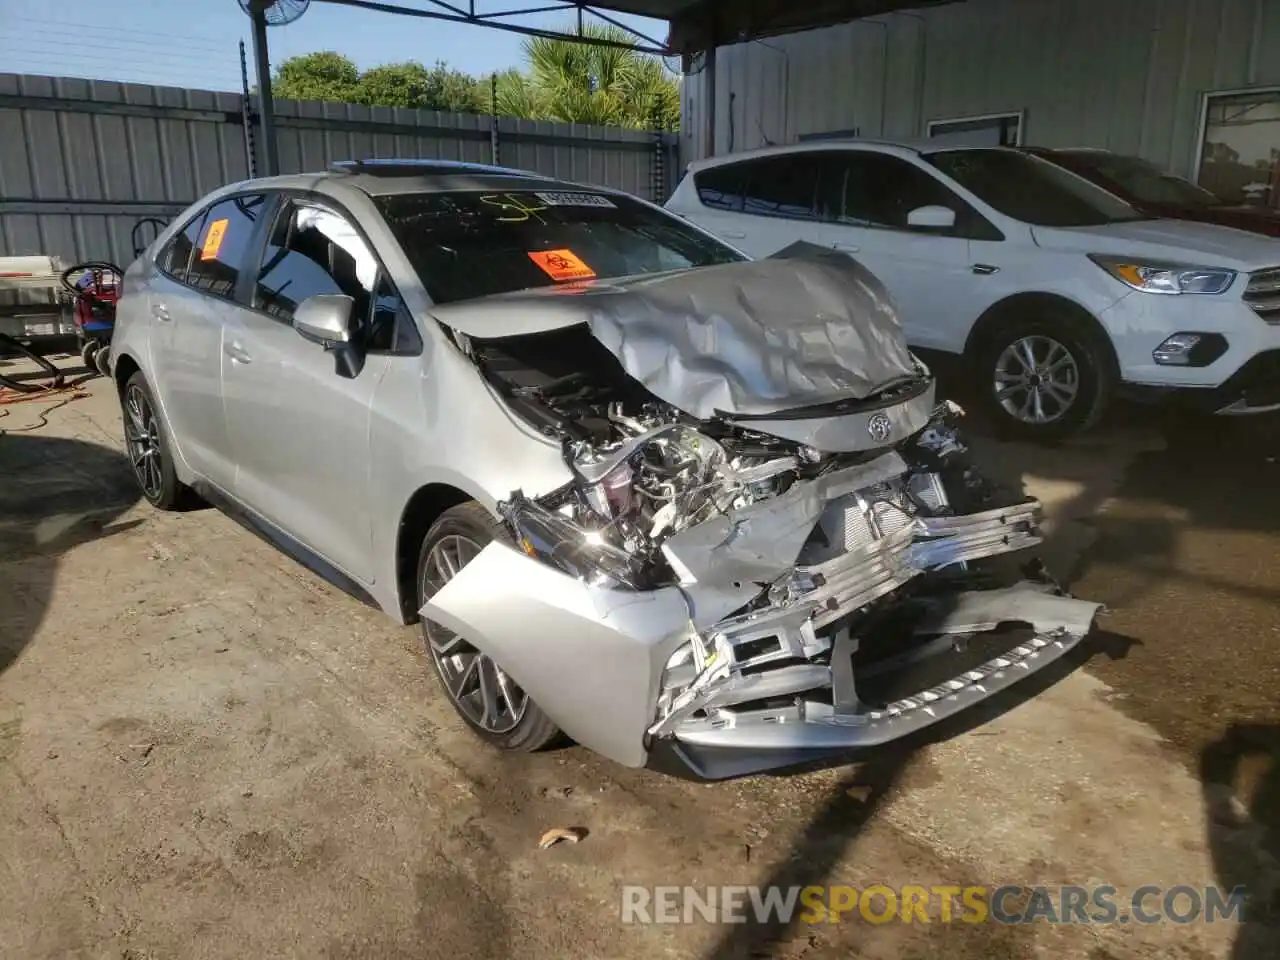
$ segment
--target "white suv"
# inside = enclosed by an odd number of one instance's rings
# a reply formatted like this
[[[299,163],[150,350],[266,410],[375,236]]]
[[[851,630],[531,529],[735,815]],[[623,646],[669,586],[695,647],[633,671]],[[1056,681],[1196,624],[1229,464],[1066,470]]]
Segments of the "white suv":
[[[963,356],[980,383],[983,398],[1005,428],[1023,436],[1053,439],[1082,429],[1095,420],[1118,388],[1137,395],[1175,394],[1215,413],[1253,413],[1280,408],[1280,240],[1208,224],[1146,218],[1112,194],[1065,170],[1019,150],[858,141],[825,142],[760,150],[694,163],[666,207],[758,258],[803,240],[847,251],[878,275],[895,299],[911,346]]]

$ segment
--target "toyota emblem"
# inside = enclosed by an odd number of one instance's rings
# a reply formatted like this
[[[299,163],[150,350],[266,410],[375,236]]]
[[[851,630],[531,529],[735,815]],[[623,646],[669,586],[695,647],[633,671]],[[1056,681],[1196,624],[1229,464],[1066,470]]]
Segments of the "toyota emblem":
[[[869,418],[867,425],[868,432],[872,439],[877,442],[882,442],[886,441],[890,438],[892,431],[892,425],[888,417],[883,413],[877,413]]]

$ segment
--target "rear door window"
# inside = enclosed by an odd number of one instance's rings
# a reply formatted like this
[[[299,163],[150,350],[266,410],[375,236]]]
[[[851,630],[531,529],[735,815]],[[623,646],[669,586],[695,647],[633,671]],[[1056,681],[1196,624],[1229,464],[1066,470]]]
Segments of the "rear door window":
[[[743,164],[745,171],[745,180],[743,212],[750,214],[805,219],[815,219],[815,201],[818,179],[814,156],[806,152],[790,155],[764,158]]]
[[[841,222],[845,216],[846,198],[846,185],[848,177],[847,153],[833,152],[815,156],[815,173],[817,184],[815,199],[815,213],[818,219],[834,223]]]
[[[157,257],[157,264],[162,271],[181,282],[185,282],[191,257],[203,228],[208,210],[199,213],[180,231],[170,240]]]
[[[216,296],[232,299],[241,271],[245,266],[258,223],[268,206],[264,194],[231,197],[214,204],[205,216],[192,251],[185,279],[186,284]]]
[[[743,177],[745,164],[735,163],[700,171],[694,174],[694,182],[700,201],[704,206],[715,209],[741,211],[743,207]]]

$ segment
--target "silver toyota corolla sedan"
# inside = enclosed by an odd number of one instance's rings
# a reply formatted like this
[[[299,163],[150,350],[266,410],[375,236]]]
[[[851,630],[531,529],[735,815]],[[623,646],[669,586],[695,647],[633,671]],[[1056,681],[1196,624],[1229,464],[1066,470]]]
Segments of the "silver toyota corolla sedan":
[[[882,285],[848,256],[803,243],[754,263],[692,225],[628,195],[511,170],[463,164],[366,162],[227,186],[189,208],[128,270],[111,352],[130,458],[146,499],[166,510],[194,494],[221,507],[320,575],[405,623],[418,622],[441,687],[480,737],[507,749],[536,750],[564,734],[626,766],[654,765],[712,779],[774,769],[897,738],[974,704],[1059,658],[1089,632],[1097,606],[1065,595],[1026,555],[1040,540],[1037,504],[983,479],[953,426],[959,409],[935,400],[933,378],[906,348]]]

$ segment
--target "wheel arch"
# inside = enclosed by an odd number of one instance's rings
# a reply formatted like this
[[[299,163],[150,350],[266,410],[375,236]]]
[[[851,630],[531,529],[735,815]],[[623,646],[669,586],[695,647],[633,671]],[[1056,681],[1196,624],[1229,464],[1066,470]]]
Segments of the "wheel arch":
[[[981,315],[971,330],[965,344],[964,357],[973,358],[1003,324],[1021,317],[1053,314],[1065,322],[1081,325],[1104,350],[1104,354],[1111,366],[1112,372],[1118,374],[1119,362],[1110,336],[1095,316],[1077,301],[1060,294],[1044,292],[1020,292],[995,303]]]
[[[117,394],[123,396],[125,386],[130,378],[137,372],[141,370],[141,366],[131,354],[125,352],[114,358],[112,373]]]
[[[418,488],[410,497],[401,513],[396,535],[395,560],[396,590],[400,617],[405,624],[416,623],[419,618],[416,607],[417,587],[417,566],[422,543],[429,529],[446,510],[477,498],[461,489],[446,483],[431,483]]]

